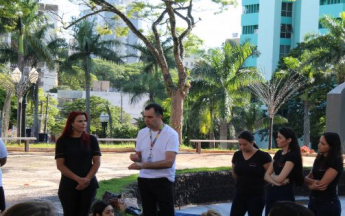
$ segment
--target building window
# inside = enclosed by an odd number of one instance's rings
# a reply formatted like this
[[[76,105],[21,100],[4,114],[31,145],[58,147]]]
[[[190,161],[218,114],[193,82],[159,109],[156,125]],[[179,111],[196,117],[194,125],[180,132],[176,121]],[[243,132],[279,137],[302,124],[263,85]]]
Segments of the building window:
[[[282,8],[281,15],[283,17],[292,17],[292,3],[283,2],[282,4]]]
[[[286,55],[290,52],[291,47],[288,45],[280,45],[280,49],[279,56],[280,58]]]
[[[244,12],[244,14],[257,13],[259,12],[259,4],[254,4],[252,5],[246,5],[244,8],[243,14]]]
[[[252,34],[257,33],[258,29],[258,25],[252,25],[248,26],[243,26],[242,29],[242,34]]]
[[[292,28],[291,24],[281,24],[281,29],[280,38],[291,38]]]
[[[320,5],[327,5],[334,4],[345,3],[345,0],[320,0]]]

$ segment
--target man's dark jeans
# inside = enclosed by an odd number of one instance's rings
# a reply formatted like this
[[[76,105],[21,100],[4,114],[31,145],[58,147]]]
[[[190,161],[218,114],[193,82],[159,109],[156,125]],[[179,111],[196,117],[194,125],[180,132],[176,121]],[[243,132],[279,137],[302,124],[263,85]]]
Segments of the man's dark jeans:
[[[139,189],[142,201],[143,212],[143,216],[174,216],[174,210],[173,187],[173,182],[171,182],[166,178],[142,178],[138,177],[138,183]],[[157,208],[159,208],[159,214]]]

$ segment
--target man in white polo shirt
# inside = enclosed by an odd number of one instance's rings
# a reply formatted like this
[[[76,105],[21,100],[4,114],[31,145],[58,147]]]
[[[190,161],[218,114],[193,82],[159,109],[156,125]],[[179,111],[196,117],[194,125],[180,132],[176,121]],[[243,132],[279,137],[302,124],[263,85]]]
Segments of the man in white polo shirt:
[[[139,190],[141,196],[144,216],[157,216],[159,211],[159,216],[174,216],[173,183],[175,179],[175,161],[179,144],[177,132],[169,126],[163,123],[162,118],[163,114],[163,110],[161,106],[157,104],[150,104],[145,107],[144,115],[145,121],[147,127],[139,131],[136,144],[136,153],[130,155],[130,158],[134,163],[127,168],[132,169],[140,170],[138,181]]]

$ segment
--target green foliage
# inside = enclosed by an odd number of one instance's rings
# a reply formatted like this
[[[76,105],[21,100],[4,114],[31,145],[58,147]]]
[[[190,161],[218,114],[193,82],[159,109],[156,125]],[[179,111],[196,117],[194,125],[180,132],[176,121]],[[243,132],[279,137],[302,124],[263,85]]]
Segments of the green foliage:
[[[46,113],[46,106],[48,106],[48,110],[47,129],[49,132],[54,127],[56,123],[55,118],[59,113],[59,111],[56,106],[58,102],[57,101],[54,97],[50,96],[49,95],[48,105],[47,102],[47,97],[44,93],[42,88],[40,88],[39,91],[38,96],[38,100],[43,102],[42,105],[44,106],[39,106],[38,109],[38,113],[42,113],[40,112],[43,111],[43,116],[41,116],[41,128],[43,131],[43,126],[45,121]],[[34,120],[34,104],[33,100],[28,100],[26,112],[26,116],[27,126],[29,128],[33,126]],[[28,94],[28,98],[29,98],[33,95]],[[34,94],[34,91],[30,92]]]
[[[113,137],[120,138],[132,138],[136,137],[138,132],[138,128],[132,124],[127,123],[125,124],[118,124],[113,128],[113,132],[112,133]]]
[[[232,43],[227,43],[220,49],[210,50],[209,55],[206,55],[196,64],[191,73],[193,79],[190,90],[191,98],[190,120],[189,125],[192,127],[198,124],[201,132],[205,134],[214,129],[216,125],[213,124],[213,119],[218,119],[226,121],[228,123],[232,117],[232,109],[237,106],[242,106],[249,103],[250,94],[244,87],[255,80],[259,79],[259,74],[254,70],[250,69],[243,69],[244,61],[251,56],[256,55],[256,48],[247,42],[243,44],[239,45]],[[198,119],[195,119],[196,116],[202,116]]]
[[[110,86],[115,89],[120,90],[123,84],[127,82],[129,83],[133,83],[133,76],[137,76],[139,74],[142,67],[142,64],[137,63],[133,64],[125,64],[123,65],[115,64],[111,62],[96,58],[95,60],[94,58],[94,70],[93,72],[95,76],[96,76],[98,80],[103,80],[110,81]]]
[[[102,97],[91,96],[90,99],[90,115],[89,117],[91,121],[90,130],[91,128],[91,133],[101,134],[101,124],[99,118],[99,117],[102,112],[106,112],[106,104],[110,104],[109,103],[106,99],[100,98]],[[66,118],[71,111],[84,111],[85,109],[85,103],[86,99],[82,98],[79,98],[70,103],[65,103],[62,108],[61,111],[61,115]],[[113,125],[115,128],[116,124],[119,124],[121,109],[120,111],[120,107],[109,105],[113,121]],[[131,119],[130,115],[124,112],[123,113],[123,123],[125,124],[129,124]],[[127,130],[131,131],[130,129]]]

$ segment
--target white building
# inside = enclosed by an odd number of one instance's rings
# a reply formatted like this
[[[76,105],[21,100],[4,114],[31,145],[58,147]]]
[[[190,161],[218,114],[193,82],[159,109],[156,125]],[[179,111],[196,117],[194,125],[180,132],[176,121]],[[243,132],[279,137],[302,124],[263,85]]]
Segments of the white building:
[[[143,110],[146,102],[147,102],[149,98],[145,97],[141,98],[141,100],[134,104],[130,102],[132,95],[127,93],[119,92],[113,92],[95,91],[91,91],[89,96],[97,96],[107,100],[113,105],[115,106],[122,107],[122,110],[127,113],[131,115],[133,124],[135,122],[134,118],[138,118],[142,116],[141,113]],[[69,102],[74,102],[72,101],[78,98],[86,98],[86,94],[85,91],[76,91],[64,90],[60,90],[59,89],[57,98],[58,100],[58,108],[61,108],[64,103]]]

